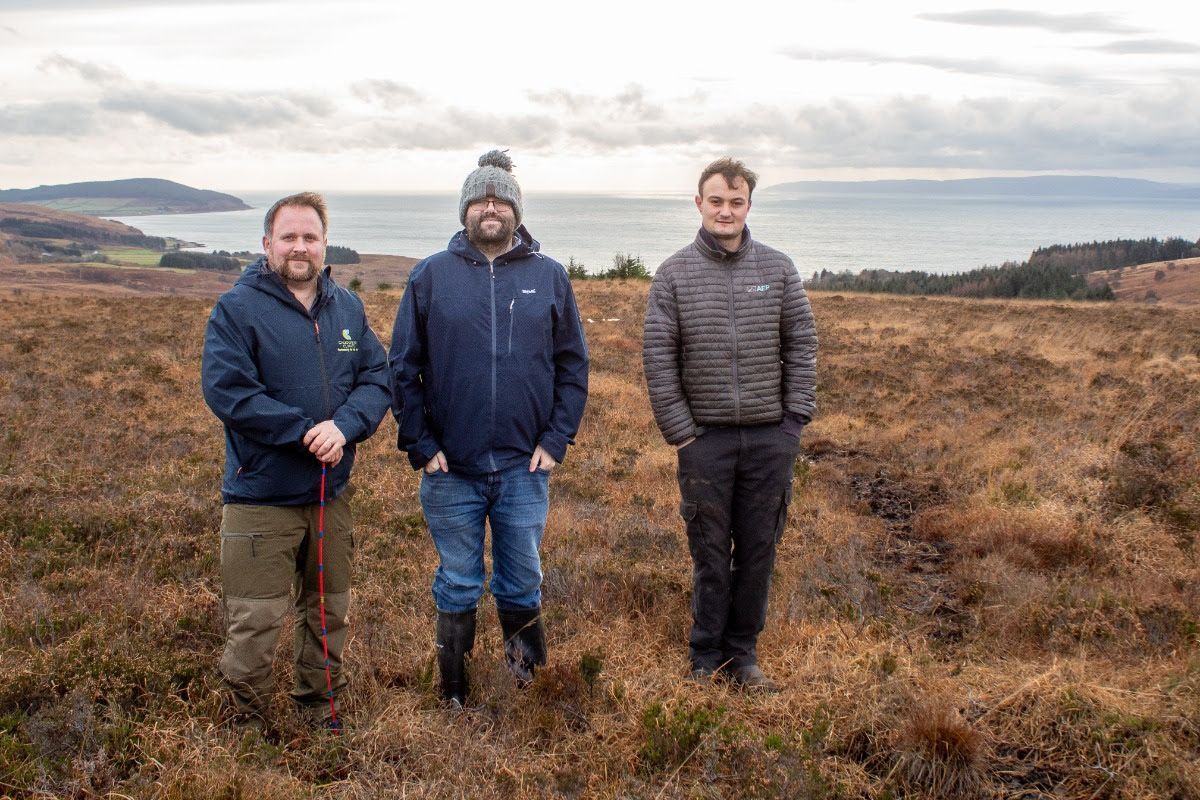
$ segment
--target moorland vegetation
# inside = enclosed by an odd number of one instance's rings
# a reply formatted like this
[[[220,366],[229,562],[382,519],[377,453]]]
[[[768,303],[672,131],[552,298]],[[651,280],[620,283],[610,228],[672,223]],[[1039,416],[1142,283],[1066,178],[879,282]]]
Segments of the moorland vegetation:
[[[357,469],[356,581],[345,736],[309,732],[287,707],[288,642],[277,658],[279,739],[239,729],[218,700],[215,670],[222,638],[217,552],[223,436],[199,396],[198,365],[210,298],[0,296],[0,436],[0,794],[21,797],[255,798],[384,797],[1196,798],[1200,796],[1200,574],[1196,554],[1200,516],[1200,313],[1158,307],[813,294],[819,330],[819,416],[806,431],[761,650],[764,665],[786,691],[763,697],[684,682],[690,583],[671,452],[653,425],[640,370],[640,327],[647,286],[643,281],[587,281],[576,284],[593,359],[590,403],[576,444],[556,474],[543,560],[551,662],[527,691],[517,691],[504,667],[495,617],[485,612],[472,665],[477,709],[457,716],[437,705],[429,582],[436,557],[419,512],[416,476],[395,449],[391,419],[361,450]],[[375,329],[386,342],[400,291],[364,294]]]

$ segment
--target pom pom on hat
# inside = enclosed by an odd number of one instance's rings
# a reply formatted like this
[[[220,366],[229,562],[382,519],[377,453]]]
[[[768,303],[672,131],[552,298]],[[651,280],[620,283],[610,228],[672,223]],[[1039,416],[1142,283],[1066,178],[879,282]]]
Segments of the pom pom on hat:
[[[507,155],[507,151],[495,149],[484,154],[478,159],[478,167],[494,166],[511,173],[514,165],[511,158]]]

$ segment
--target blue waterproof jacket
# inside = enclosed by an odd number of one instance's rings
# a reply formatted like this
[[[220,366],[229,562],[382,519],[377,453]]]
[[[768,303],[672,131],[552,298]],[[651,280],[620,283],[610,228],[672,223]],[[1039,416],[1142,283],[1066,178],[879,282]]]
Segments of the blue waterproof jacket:
[[[394,412],[398,425],[398,447],[407,453],[415,470],[424,467],[441,449],[452,472],[480,475],[527,463],[538,444],[560,463],[577,432],[586,402],[589,359],[571,283],[562,265],[538,252],[539,245],[522,225],[517,231],[518,246],[491,262],[460,232],[451,239],[448,249],[419,262],[413,269],[395,321],[389,356]]]
[[[206,402],[225,426],[226,461],[222,490],[223,502],[265,505],[298,505],[319,502],[321,464],[302,443],[304,435],[317,423],[332,419],[347,440],[341,462],[327,472],[326,500],[337,497],[346,487],[354,460],[355,444],[368,438],[377,428],[389,405],[386,357],[381,343],[369,327],[360,298],[333,282],[328,267],[319,277],[318,295],[310,314],[261,257],[246,269],[236,285],[218,299],[207,324],[202,366],[203,391]]]

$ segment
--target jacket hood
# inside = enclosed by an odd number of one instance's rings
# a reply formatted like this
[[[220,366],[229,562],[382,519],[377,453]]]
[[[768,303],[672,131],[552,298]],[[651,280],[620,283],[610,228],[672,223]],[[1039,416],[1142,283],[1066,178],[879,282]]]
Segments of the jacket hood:
[[[743,230],[741,243],[736,251],[728,251],[707,231],[703,227],[699,229],[695,242],[700,251],[708,258],[720,262],[736,262],[741,260],[750,250],[752,239],[748,224]]]
[[[514,233],[517,243],[513,248],[496,259],[496,263],[502,263],[533,255],[540,257],[540,243],[534,239],[523,223],[515,229]],[[449,242],[448,248],[449,252],[479,264],[487,264],[488,260],[467,237],[466,230],[464,229],[456,233]]]

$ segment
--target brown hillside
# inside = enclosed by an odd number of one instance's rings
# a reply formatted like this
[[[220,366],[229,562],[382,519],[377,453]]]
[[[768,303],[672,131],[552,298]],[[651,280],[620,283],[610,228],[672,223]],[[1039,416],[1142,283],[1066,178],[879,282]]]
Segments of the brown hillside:
[[[1093,272],[1088,276],[1090,285],[1110,284],[1119,301],[1160,303],[1181,306],[1200,306],[1200,257],[1172,261],[1156,262],[1114,270]]]
[[[16,297],[48,295],[67,297],[168,296],[175,295],[214,298],[234,284],[239,273],[202,270],[183,270],[156,268],[136,268],[103,264],[86,263],[82,264],[17,264],[4,267],[4,285],[0,292]]]
[[[578,285],[580,310],[586,325],[593,362],[590,401],[578,441],[554,477],[543,559],[550,662],[527,691],[516,691],[505,669],[491,599],[485,599],[472,668],[475,709],[456,716],[436,704],[431,580],[436,558],[417,503],[418,479],[397,451],[391,418],[361,450],[356,473],[356,569],[345,737],[309,733],[288,708],[288,640],[277,658],[279,744],[240,729],[218,702],[214,676],[222,642],[217,538],[223,434],[199,396],[199,360],[210,299],[0,296],[0,436],[0,497],[0,796],[31,797],[443,798],[1042,798],[1200,798],[1200,572],[1195,551],[1200,511],[1200,311],[1135,305],[939,300],[818,294],[820,416],[805,432],[760,657],[785,692],[764,698],[684,681],[690,594],[689,560],[675,483],[675,457],[654,428],[640,372],[640,331],[646,284],[590,281]],[[375,330],[387,341],[400,292],[364,292]]]
[[[51,209],[45,206],[26,204],[0,203],[0,219],[8,218],[52,223],[56,222],[65,223],[92,231],[101,240],[114,239],[118,236],[143,235],[139,229],[111,220]]]

